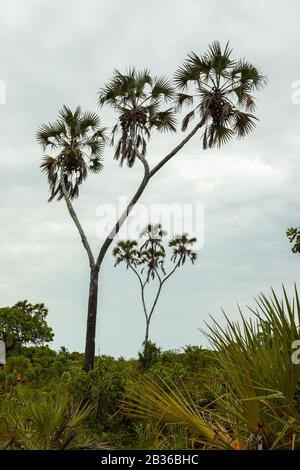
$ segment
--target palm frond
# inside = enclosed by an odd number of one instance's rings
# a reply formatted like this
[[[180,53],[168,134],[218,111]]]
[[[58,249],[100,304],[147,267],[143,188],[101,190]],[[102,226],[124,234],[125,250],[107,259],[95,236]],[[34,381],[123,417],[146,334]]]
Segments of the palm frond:
[[[255,98],[252,93],[266,86],[267,80],[258,69],[245,59],[239,60],[232,58],[232,51],[228,42],[223,49],[219,42],[215,41],[208,46],[208,51],[200,56],[193,52],[188,55],[182,66],[179,67],[174,76],[174,81],[179,91],[176,101],[177,109],[181,109],[182,104],[193,105],[194,109],[184,117],[181,130],[185,131],[188,127],[190,118],[199,118],[198,125],[205,127],[202,137],[204,149],[225,145],[234,135],[239,138],[244,137],[254,129],[256,117],[248,112],[255,111]],[[196,98],[198,102],[195,107]]]
[[[236,133],[239,138],[243,138],[244,137],[252,131],[255,127],[255,120],[258,120],[254,115],[237,111],[234,114],[234,120],[233,131]]]
[[[176,120],[174,111],[171,108],[164,111],[159,112],[149,117],[149,124],[150,128],[154,127],[155,128],[159,131],[167,132],[168,131],[172,132],[176,132]]]
[[[160,131],[169,131],[173,132],[177,129],[173,109],[161,109],[162,103],[174,98],[174,92],[173,87],[170,81],[163,77],[153,79],[148,69],[140,72],[132,68],[125,75],[116,70],[112,79],[99,93],[99,102],[100,106],[107,104],[113,107],[118,114],[118,121],[113,127],[111,144],[115,146],[114,158],[119,161],[121,166],[126,162],[130,168],[132,167],[140,153],[145,159],[147,150],[147,142],[151,136],[151,132],[154,128]],[[114,140],[119,132],[120,136],[117,142]]]
[[[151,92],[152,98],[156,100],[161,97],[162,97],[167,101],[173,99],[175,95],[174,87],[170,81],[164,77],[158,77],[160,78],[155,78],[153,82],[153,87]]]
[[[47,156],[43,158],[41,166],[42,171],[47,173],[50,191],[50,195],[49,202],[55,198],[59,200],[64,196],[61,178],[61,174],[69,197],[72,199],[78,196],[79,192],[79,187],[86,178],[89,171],[96,173],[103,169],[102,157],[106,140],[105,129],[100,126],[100,119],[94,112],[83,112],[78,105],[73,113],[67,106],[63,106],[59,113],[59,119],[53,123],[45,124],[40,127],[37,133],[37,141],[42,147],[44,151],[48,148],[57,152],[55,156]]]
[[[184,118],[182,122],[182,128],[181,126],[182,131],[184,131],[186,130],[188,126],[190,121],[195,117],[195,110],[193,110],[187,114]]]

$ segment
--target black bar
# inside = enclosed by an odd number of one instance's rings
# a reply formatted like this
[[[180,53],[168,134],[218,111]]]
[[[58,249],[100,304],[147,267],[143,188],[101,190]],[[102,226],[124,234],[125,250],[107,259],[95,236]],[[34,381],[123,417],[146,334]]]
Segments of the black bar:
[[[163,465],[167,467],[170,465],[186,465],[192,467],[213,464],[219,465],[221,469],[226,464],[231,465],[231,468],[237,468],[241,469],[241,465],[256,465],[254,470],[265,467],[271,464],[276,467],[286,465],[299,465],[300,451],[185,451],[178,451],[174,450],[160,451],[155,451],[114,450],[110,451],[0,451],[0,470],[9,469],[4,465],[13,463],[24,465],[30,464],[43,465],[49,465],[57,463],[72,463],[85,466],[90,464],[94,465],[93,470],[99,466],[108,467],[115,467],[118,465],[124,468],[137,468]]]

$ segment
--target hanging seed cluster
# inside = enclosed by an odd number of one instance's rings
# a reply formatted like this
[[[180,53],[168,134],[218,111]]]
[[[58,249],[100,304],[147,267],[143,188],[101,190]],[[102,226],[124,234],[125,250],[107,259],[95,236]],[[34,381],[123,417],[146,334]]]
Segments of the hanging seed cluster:
[[[220,91],[215,91],[215,92],[211,94],[211,96],[209,100],[208,107],[209,113],[215,123],[219,123],[223,119],[228,117],[231,113],[231,106],[226,99],[225,99]]]
[[[146,151],[146,142],[143,136],[143,133],[148,134],[147,125],[149,118],[149,111],[145,108],[141,107],[139,108],[135,108],[124,112],[119,119],[122,132],[122,136],[118,145],[117,146],[115,154],[115,159],[118,159],[121,154],[121,166],[126,159],[129,166],[132,167],[135,161],[136,155],[136,150],[132,138],[131,132],[133,131],[135,139],[135,144],[137,148],[141,148],[141,153],[144,155]]]
[[[147,110],[144,108],[137,108],[132,110],[124,112],[120,117],[120,122],[122,131],[125,132],[129,132],[131,125],[133,125],[137,124],[143,126],[145,126],[147,122],[148,114]]]

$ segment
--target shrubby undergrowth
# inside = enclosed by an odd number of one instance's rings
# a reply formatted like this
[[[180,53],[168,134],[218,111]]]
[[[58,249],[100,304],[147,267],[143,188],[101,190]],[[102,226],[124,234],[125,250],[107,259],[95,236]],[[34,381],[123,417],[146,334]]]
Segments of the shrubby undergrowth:
[[[284,291],[282,301],[273,293],[271,298],[260,296],[250,318],[241,314],[240,322],[233,322],[227,316],[222,325],[212,320],[205,330],[211,349],[190,346],[174,351],[163,351],[151,342],[148,349],[140,353],[138,360],[100,356],[96,358],[94,370],[87,373],[83,370],[84,360],[83,354],[68,351],[64,348],[56,352],[47,347],[23,347],[8,357],[7,364],[0,371],[0,448],[11,449],[119,448],[132,449],[270,449],[300,449],[300,365],[291,358],[296,357],[294,345],[299,339],[300,302],[296,288],[292,301]]]

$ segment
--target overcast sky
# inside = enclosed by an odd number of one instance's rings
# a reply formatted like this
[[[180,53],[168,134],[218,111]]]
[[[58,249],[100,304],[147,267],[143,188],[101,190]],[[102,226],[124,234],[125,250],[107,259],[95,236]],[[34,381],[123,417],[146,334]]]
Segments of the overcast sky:
[[[268,294],[272,285],[279,293],[283,282],[291,292],[293,282],[298,280],[300,265],[299,255],[293,255],[285,235],[286,227],[299,224],[300,135],[299,130],[300,106],[291,102],[292,83],[300,79],[299,54],[300,33],[299,28],[300,6],[299,1],[288,1],[154,0],[150,2],[131,0],[62,0],[0,0],[0,79],[6,83],[6,104],[0,104],[0,221],[0,306],[11,305],[24,298],[32,302],[44,302],[49,309],[49,321],[55,332],[54,348],[64,345],[71,350],[84,350],[88,279],[88,262],[76,230],[68,216],[64,201],[47,203],[48,191],[46,179],[39,168],[42,153],[35,139],[35,133],[41,123],[54,120],[63,103],[73,108],[79,103],[84,109],[100,112],[104,126],[113,126],[113,114],[97,108],[97,91],[110,78],[114,67],[124,71],[127,67],[150,68],[153,75],[171,76],[190,51],[202,53],[213,40],[230,41],[235,57],[244,57],[258,66],[269,79],[269,86],[257,95],[257,114],[260,119],[257,128],[247,139],[230,143],[226,148],[202,151],[200,136],[194,138],[153,180],[143,196],[143,203],[180,203],[203,204],[205,209],[204,242],[196,266],[186,266],[171,280],[163,293],[153,320],[151,338],[164,348],[176,348],[189,344],[206,344],[200,330],[211,314],[222,321],[221,306],[231,318],[238,318],[237,306],[254,305],[253,299],[261,291]],[[143,339],[144,323],[136,280],[121,268],[114,268],[110,250],[102,267],[97,332],[97,351],[118,356],[134,356]],[[113,150],[109,148],[105,154],[105,171],[87,180],[75,205],[95,251],[100,244],[96,234],[97,219],[96,212],[100,204],[117,204],[119,196],[131,196],[141,177],[141,169],[120,169],[113,159]],[[158,160],[180,140],[181,132],[176,135],[155,135],[148,157],[150,163]]]

